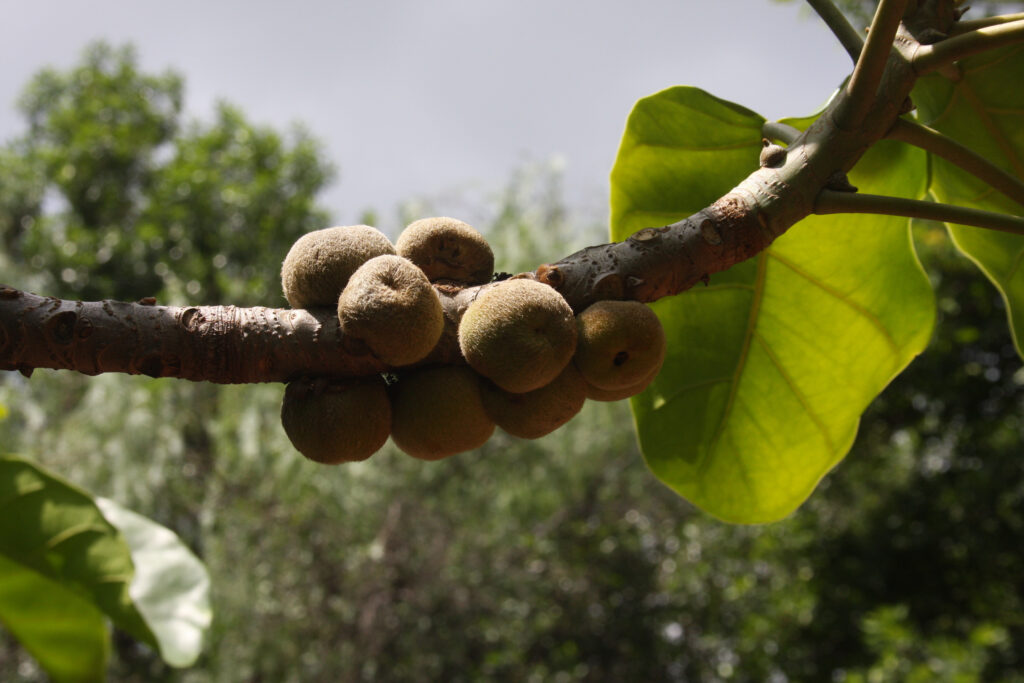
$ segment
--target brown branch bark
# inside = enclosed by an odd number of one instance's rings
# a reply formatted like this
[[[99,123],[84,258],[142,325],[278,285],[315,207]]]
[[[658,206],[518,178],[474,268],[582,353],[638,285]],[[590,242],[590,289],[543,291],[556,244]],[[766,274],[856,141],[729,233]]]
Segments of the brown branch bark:
[[[284,382],[303,375],[358,376],[384,372],[389,367],[371,355],[361,341],[344,338],[334,309],[304,309],[240,308],[232,306],[160,306],[148,300],[132,303],[114,301],[82,302],[45,297],[0,285],[0,370],[17,370],[29,375],[34,368],[67,369],[90,375],[113,372],[221,383]],[[453,291],[443,288],[439,292],[449,323],[447,332],[424,363],[450,363],[462,360],[453,330],[475,290]]]
[[[901,26],[875,92],[852,104],[846,91],[836,96],[822,116],[780,155],[776,155],[712,205],[676,224],[642,230],[623,242],[590,247],[527,274],[557,289],[577,312],[600,299],[632,299],[648,302],[684,291],[715,273],[758,254],[791,226],[811,213],[819,191],[844,187],[844,175],[872,145],[885,136],[909,103],[908,97],[917,77],[911,64],[915,51],[938,34],[947,35],[953,22],[951,0],[919,1]],[[34,368],[68,369],[88,374],[118,372],[222,383],[278,382],[304,375],[354,376],[372,374],[389,369],[357,343],[342,337],[334,311],[220,307],[172,307],[108,301],[84,303],[41,297],[0,285],[0,369],[28,372]],[[455,332],[462,312],[480,288],[460,290],[438,287],[448,320],[446,334],[426,362],[462,362]],[[852,130],[836,122],[851,106],[864,115]]]

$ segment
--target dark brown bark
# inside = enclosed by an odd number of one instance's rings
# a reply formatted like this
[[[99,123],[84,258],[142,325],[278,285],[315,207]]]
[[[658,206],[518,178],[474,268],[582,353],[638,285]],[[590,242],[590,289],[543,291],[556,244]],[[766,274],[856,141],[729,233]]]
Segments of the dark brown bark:
[[[559,290],[576,312],[601,299],[632,299],[648,302],[684,291],[715,273],[758,254],[791,226],[812,212],[815,198],[822,189],[843,189],[844,175],[870,147],[885,136],[899,116],[907,111],[908,97],[917,77],[910,61],[921,42],[915,36],[947,33],[952,19],[949,0],[913,3],[916,12],[899,32],[874,99],[865,107],[840,92],[823,115],[782,153],[767,156],[757,170],[714,204],[673,225],[642,230],[623,242],[590,247],[526,274]],[[0,369],[29,371],[34,368],[70,369],[88,374],[118,372],[224,383],[280,382],[302,375],[359,376],[388,370],[358,343],[343,339],[334,310],[297,310],[224,306],[172,307],[110,301],[83,303],[42,297],[0,286]],[[457,291],[438,286],[448,320],[445,336],[426,362],[462,362],[456,338],[457,320],[480,288]]]

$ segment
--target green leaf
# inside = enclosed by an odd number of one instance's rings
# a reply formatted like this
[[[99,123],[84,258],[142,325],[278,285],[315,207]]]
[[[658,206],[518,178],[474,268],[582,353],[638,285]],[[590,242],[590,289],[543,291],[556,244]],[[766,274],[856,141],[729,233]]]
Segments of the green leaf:
[[[106,519],[119,529],[130,547],[135,570],[130,589],[131,598],[156,637],[162,658],[171,666],[184,667],[192,665],[201,653],[203,638],[211,623],[212,617],[209,595],[209,577],[203,564],[172,531],[107,499],[97,497],[96,502]]]
[[[203,565],[171,531],[106,499],[94,500],[86,493],[29,462],[13,456],[1,456],[0,469],[0,557],[38,575],[45,582],[101,610],[121,629],[157,649],[170,666],[190,666],[201,652],[202,638],[210,623],[209,580]]]
[[[1024,177],[1024,89],[1020,85],[1024,80],[1024,46],[1019,45],[974,56],[959,63],[961,76],[955,83],[940,75],[932,75],[920,80],[912,93],[919,120],[963,144],[1019,178]],[[1006,303],[1010,326],[1018,353],[1024,356],[1024,270],[1020,267],[1024,259],[1024,237],[967,226],[950,225],[949,229],[956,246],[978,265],[999,290]],[[937,200],[947,203],[1021,215],[1024,209],[970,174],[939,158],[932,157],[929,190]]]
[[[128,589],[134,572],[129,549],[120,533],[104,517],[88,494],[25,460],[12,456],[0,456],[0,555],[59,583],[92,602],[118,626],[138,639],[155,647],[155,638],[133,604]]]
[[[104,680],[109,648],[109,634],[104,616],[89,601],[36,572],[0,554],[0,620],[56,683],[70,682],[83,683]]]
[[[666,484],[698,506],[727,521],[750,523],[771,521],[786,516],[806,498],[823,475],[843,457],[853,442],[861,412],[927,343],[935,317],[932,290],[913,250],[907,220],[887,216],[841,216],[810,217],[792,228],[761,255],[711,277],[710,283],[652,304],[665,327],[670,348],[663,369],[649,390],[631,400],[641,445],[650,469]],[[641,228],[669,223],[692,214],[725,193],[757,167],[763,119],[752,112],[692,88],[679,87],[642,99],[632,111],[612,176],[612,238],[622,240]],[[920,197],[925,190],[924,154],[886,142],[864,158],[850,179],[864,189]]]

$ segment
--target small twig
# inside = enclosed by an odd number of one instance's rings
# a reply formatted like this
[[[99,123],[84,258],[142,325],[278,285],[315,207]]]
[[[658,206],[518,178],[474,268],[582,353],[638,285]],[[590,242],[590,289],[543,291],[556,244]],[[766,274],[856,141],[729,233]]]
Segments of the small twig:
[[[975,54],[1024,41],[1024,18],[1010,22],[970,31],[930,45],[922,45],[914,56],[913,63],[916,73],[923,75]]]
[[[982,156],[938,131],[923,125],[904,119],[898,119],[888,134],[888,138],[901,141],[913,145],[938,156],[972,174],[1009,198],[1024,207],[1024,182],[1000,168]]]
[[[847,51],[855,63],[859,58],[864,45],[864,40],[858,31],[852,27],[843,14],[831,0],[807,0],[807,2],[822,19]]]
[[[934,202],[886,196],[822,190],[815,201],[813,213],[821,215],[844,213],[878,214],[926,219],[972,226],[1016,234],[1024,236],[1024,218],[1016,216]]]
[[[881,0],[872,21],[866,41],[846,88],[848,106],[837,112],[837,124],[846,129],[851,129],[860,125],[873,103],[884,70],[893,46],[893,41],[904,13],[908,0]]]
[[[802,133],[799,129],[784,123],[776,121],[764,123],[762,127],[762,133],[766,138],[779,140],[788,145],[792,144]]]
[[[1000,15],[969,20],[959,21],[950,31],[951,36],[959,35],[979,29],[1013,22],[1024,19],[1024,13],[1016,13],[1012,14]]]

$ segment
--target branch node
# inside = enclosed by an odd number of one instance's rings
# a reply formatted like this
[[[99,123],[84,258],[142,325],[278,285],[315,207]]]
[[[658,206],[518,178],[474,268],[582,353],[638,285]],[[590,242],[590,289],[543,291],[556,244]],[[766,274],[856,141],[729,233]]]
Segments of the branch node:
[[[543,264],[536,271],[536,276],[537,280],[558,290],[564,282],[564,277],[560,269],[556,266],[548,264]]]
[[[662,234],[668,230],[668,226],[665,226],[657,228],[651,227],[640,230],[635,233],[628,238],[630,241],[642,243],[651,241],[659,238]]]
[[[761,168],[779,168],[785,163],[787,154],[786,149],[779,145],[773,143],[766,138],[762,138],[762,149],[760,153],[759,162]]]
[[[703,239],[709,244],[715,246],[720,245],[723,240],[721,235],[716,225],[711,220],[707,219],[700,223],[700,232]]]
[[[837,170],[830,175],[825,184],[827,189],[843,192],[857,192],[858,188],[850,183],[846,173]]]
[[[629,291],[633,292],[647,283],[645,279],[635,276],[630,275],[626,279],[626,284]]]

